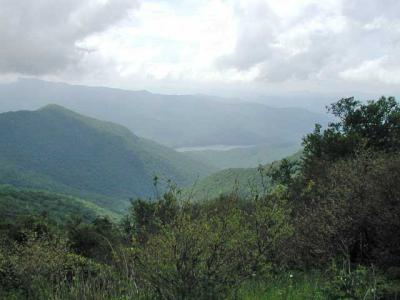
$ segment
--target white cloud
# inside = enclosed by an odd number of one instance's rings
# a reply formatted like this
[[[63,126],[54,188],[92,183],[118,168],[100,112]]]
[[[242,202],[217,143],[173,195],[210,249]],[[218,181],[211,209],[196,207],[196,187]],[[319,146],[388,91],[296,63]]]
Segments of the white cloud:
[[[392,61],[390,57],[386,56],[381,58],[373,60],[363,61],[359,66],[342,71],[340,74],[341,77],[347,80],[358,81],[376,81],[388,84],[400,84],[400,61]]]
[[[82,42],[81,47],[97,49],[97,54],[105,60],[112,58],[119,72],[122,77],[130,76],[159,79],[168,78],[179,79],[206,80],[214,75],[213,60],[232,48],[235,40],[235,35],[232,29],[233,13],[223,1],[204,1],[201,5],[197,5],[190,14],[182,14],[167,2],[145,2],[141,4],[141,9],[135,12],[133,21],[113,30],[89,38]]]

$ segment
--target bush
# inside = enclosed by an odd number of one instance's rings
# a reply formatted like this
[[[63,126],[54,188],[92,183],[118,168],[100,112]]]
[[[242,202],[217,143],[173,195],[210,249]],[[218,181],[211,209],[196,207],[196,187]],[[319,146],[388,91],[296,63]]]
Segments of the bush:
[[[329,271],[329,281],[326,282],[325,293],[330,299],[382,299],[383,295],[385,294],[386,284],[385,278],[378,275],[373,267],[368,268],[363,266],[352,267],[349,262],[344,262],[340,268],[337,264],[333,263]]]
[[[131,250],[131,256],[133,260],[133,268],[136,272],[138,282],[157,293],[160,298],[169,299],[220,299],[239,287],[241,283],[255,277],[264,275],[271,267],[273,252],[280,243],[282,239],[290,234],[290,227],[287,223],[287,213],[279,204],[278,200],[272,198],[258,199],[254,207],[246,211],[240,208],[240,203],[235,196],[231,195],[212,203],[208,203],[201,207],[189,203],[185,203],[176,206],[175,213],[169,215],[173,217],[167,221],[160,219],[150,221],[158,225],[156,231],[152,225],[151,231],[146,232],[146,240],[139,239]],[[162,202],[171,200],[163,198],[154,206],[160,208],[165,207]],[[133,232],[134,236],[143,236],[143,227],[134,226],[141,229],[137,232]],[[165,216],[156,210],[151,216]],[[141,224],[140,215],[132,218]],[[141,212],[141,216],[150,214]],[[223,202],[223,206],[218,205]]]
[[[9,291],[18,290],[28,298],[33,299],[38,298],[38,293],[63,283],[72,283],[76,277],[85,278],[96,276],[102,272],[103,268],[99,265],[79,256],[72,254],[69,250],[66,240],[61,238],[56,238],[50,239],[46,237],[38,237],[34,234],[30,234],[24,244],[15,242],[10,244],[5,245],[6,240],[2,242],[0,249],[0,277],[3,292]]]
[[[303,259],[315,264],[327,263],[332,258],[339,256],[349,260],[353,263],[369,264],[374,263],[384,267],[400,264],[400,239],[398,233],[400,229],[400,186],[399,182],[400,174],[400,159],[397,155],[389,154],[373,154],[363,153],[352,159],[339,160],[326,170],[327,175],[312,182],[312,187],[307,190],[303,191],[302,205],[298,207],[295,223],[296,224],[297,244],[303,254]]]

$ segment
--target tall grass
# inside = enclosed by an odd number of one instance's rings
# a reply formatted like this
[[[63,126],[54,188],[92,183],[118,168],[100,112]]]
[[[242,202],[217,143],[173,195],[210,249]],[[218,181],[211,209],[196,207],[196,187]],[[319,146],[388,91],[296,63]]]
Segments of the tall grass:
[[[235,295],[232,295],[232,299],[252,300],[262,300],[266,299],[271,300],[298,300],[323,299],[327,299],[324,292],[324,287],[326,282],[326,278],[322,274],[316,273],[305,274],[285,273],[284,274],[273,277],[264,281],[256,281],[247,283],[237,291]]]
[[[325,273],[315,271],[307,273],[297,273],[285,272],[270,278],[263,280],[255,280],[245,283],[241,288],[234,292],[229,296],[228,300],[303,300],[346,299],[373,299],[400,300],[400,282],[395,281],[390,284],[385,286],[385,291],[381,291],[380,295],[369,293],[365,293],[363,297],[350,297],[334,295],[332,293],[333,285],[332,278]],[[77,278],[70,283],[62,282],[56,285],[52,285],[45,282],[38,282],[35,295],[28,295],[15,291],[5,294],[0,293],[0,299],[9,300],[32,299],[73,300],[78,299],[87,300],[101,300],[106,299],[123,300],[140,299],[138,300],[157,299],[157,296],[149,291],[137,289],[133,282],[127,278],[113,279],[101,278]],[[372,287],[366,287],[367,290]]]
[[[87,300],[97,300],[110,299],[119,300],[138,299],[142,300],[155,298],[147,291],[143,290],[138,290],[132,282],[123,278],[118,279],[114,278],[107,280],[107,278],[91,278],[89,279],[77,278],[70,282],[60,282],[56,284],[45,282],[39,282],[36,284],[34,293],[28,293],[20,291],[11,291],[7,293],[0,293],[0,299],[9,300],[35,299],[40,300],[74,300],[78,299]]]

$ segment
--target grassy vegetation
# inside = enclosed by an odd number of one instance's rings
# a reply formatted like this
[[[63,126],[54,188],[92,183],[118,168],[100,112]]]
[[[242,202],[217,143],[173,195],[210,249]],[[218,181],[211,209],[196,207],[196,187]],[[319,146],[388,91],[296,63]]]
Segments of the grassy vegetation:
[[[235,296],[237,299],[250,300],[310,300],[308,299],[322,300],[329,299],[325,292],[325,289],[329,282],[325,275],[314,272],[304,274],[300,273],[296,273],[288,271],[284,271],[283,274],[269,278],[265,281],[256,281],[248,283],[239,289]]]
[[[375,275],[368,278],[358,278],[358,281],[353,281],[354,286],[357,286],[357,291],[351,295],[346,295],[346,289],[338,281],[342,272],[335,273],[327,271],[323,272],[314,270],[309,271],[306,273],[285,270],[280,274],[262,281],[254,281],[244,284],[230,299],[255,300],[307,300],[311,299],[316,300],[349,299],[397,299],[400,295],[400,280],[388,280],[382,275]],[[361,270],[353,270],[351,275],[353,275],[358,272]]]

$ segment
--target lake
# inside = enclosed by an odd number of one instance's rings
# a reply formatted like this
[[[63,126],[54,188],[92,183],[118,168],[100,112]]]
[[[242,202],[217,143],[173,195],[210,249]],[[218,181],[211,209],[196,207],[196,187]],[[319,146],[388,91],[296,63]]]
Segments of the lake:
[[[184,147],[175,148],[176,151],[180,152],[199,151],[213,150],[214,151],[225,151],[242,148],[250,148],[256,146],[254,145],[208,145],[206,146]]]

